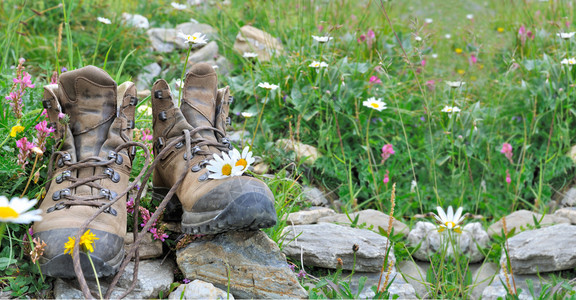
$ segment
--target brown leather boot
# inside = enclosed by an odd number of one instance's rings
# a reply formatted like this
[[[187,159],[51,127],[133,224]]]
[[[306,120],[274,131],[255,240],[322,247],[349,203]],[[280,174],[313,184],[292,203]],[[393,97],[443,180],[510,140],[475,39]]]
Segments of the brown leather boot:
[[[229,103],[232,99],[228,87],[217,90],[217,76],[210,64],[200,63],[193,66],[184,80],[182,103],[180,107],[175,107],[170,88],[165,80],[157,80],[152,89],[152,100],[155,159],[161,159],[153,174],[154,199],[162,199],[183,173],[185,177],[181,185],[177,188],[173,203],[177,209],[181,204],[181,213],[176,209],[167,209],[163,219],[169,219],[176,211],[176,217],[181,219],[182,230],[187,233],[204,234],[215,234],[232,230],[255,230],[274,226],[276,222],[276,214],[274,206],[274,196],[266,184],[259,180],[248,176],[238,176],[221,179],[210,179],[210,172],[205,168],[209,160],[213,160],[213,155],[223,156],[233,149],[226,137],[225,127],[228,120]],[[191,158],[187,154],[184,135],[190,134],[191,142]],[[160,157],[158,154],[167,147],[167,154]],[[186,159],[190,159],[190,169],[186,169]]]
[[[47,111],[60,150],[55,155],[53,175],[41,205],[43,219],[33,225],[34,237],[38,237],[47,244],[40,262],[42,271],[45,275],[57,277],[75,277],[71,255],[64,253],[64,246],[69,237],[74,237],[82,224],[96,212],[98,208],[112,200],[128,188],[131,168],[131,160],[125,147],[116,152],[117,147],[132,140],[132,130],[134,126],[134,110],[137,102],[135,85],[129,81],[118,87],[116,82],[104,71],[92,65],[62,74],[57,85],[49,85],[45,87],[43,104]],[[111,275],[117,272],[124,255],[123,247],[127,221],[126,196],[124,196],[87,226],[98,239],[93,246],[94,250],[90,255],[95,266],[98,277]],[[85,254],[81,253],[81,266],[86,277],[94,277],[94,272]],[[67,125],[59,122],[59,113],[67,114],[70,119]]]

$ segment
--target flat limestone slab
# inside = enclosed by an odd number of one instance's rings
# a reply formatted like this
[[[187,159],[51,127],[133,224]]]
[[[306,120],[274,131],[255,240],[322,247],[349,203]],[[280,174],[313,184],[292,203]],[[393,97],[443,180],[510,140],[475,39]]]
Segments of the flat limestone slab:
[[[344,270],[352,270],[354,267],[356,272],[380,272],[386,252],[387,238],[369,230],[353,228],[329,223],[318,223],[320,224],[287,226],[282,233],[286,235],[283,252],[288,256],[300,262],[301,254],[305,266],[315,266],[332,269],[336,269],[338,265],[338,257],[342,260]],[[355,264],[353,248],[354,244],[358,245]],[[389,261],[395,260],[392,248],[389,254]]]

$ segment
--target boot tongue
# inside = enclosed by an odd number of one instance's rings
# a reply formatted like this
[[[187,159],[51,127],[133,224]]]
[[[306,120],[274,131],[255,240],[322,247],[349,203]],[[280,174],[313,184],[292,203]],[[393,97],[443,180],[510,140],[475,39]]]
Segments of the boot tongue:
[[[93,66],[88,66],[83,68],[63,73],[60,77],[59,82],[59,87],[61,103],[63,112],[70,117],[70,121],[69,126],[73,135],[76,152],[76,156],[78,161],[86,158],[90,156],[99,156],[101,147],[108,137],[109,129],[117,112],[116,87],[116,83],[105,71]]]
[[[181,110],[188,123],[195,128],[200,127],[215,127],[216,113],[217,76],[212,66],[206,63],[199,63],[194,65],[188,73],[184,82]],[[217,141],[214,130],[200,130],[199,135],[208,140]]]

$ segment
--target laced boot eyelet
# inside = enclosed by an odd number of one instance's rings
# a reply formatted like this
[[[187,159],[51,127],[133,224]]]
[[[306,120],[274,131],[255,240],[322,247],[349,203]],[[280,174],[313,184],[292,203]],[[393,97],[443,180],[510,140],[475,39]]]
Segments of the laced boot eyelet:
[[[123,162],[123,157],[119,154],[113,151],[110,151],[107,158],[111,160],[111,159],[115,159],[115,163],[118,165],[121,165]]]
[[[117,183],[119,182],[121,178],[119,173],[114,171],[112,168],[107,168],[104,172],[105,175],[109,176],[112,181],[112,182]]]
[[[56,210],[60,210],[66,208],[66,207],[62,202],[58,202],[57,204],[47,209],[47,213],[50,213]]]
[[[57,163],[58,167],[62,168],[65,164],[65,162],[67,162],[71,161],[71,155],[69,153],[65,153],[58,159]]]
[[[56,177],[56,183],[60,184],[61,183],[71,177],[71,172],[69,171],[63,171],[61,174]]]
[[[52,199],[55,201],[61,200],[64,196],[70,196],[71,194],[71,193],[70,189],[63,189],[55,192],[54,193],[52,196]]]

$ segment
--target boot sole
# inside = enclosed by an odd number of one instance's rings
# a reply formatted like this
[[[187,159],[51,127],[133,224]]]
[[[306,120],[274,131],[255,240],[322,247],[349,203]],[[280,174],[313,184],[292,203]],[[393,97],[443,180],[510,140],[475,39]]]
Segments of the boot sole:
[[[183,211],[182,215],[181,228],[184,233],[193,234],[216,234],[231,231],[254,231],[263,228],[273,227],[277,221],[276,212],[273,203],[266,197],[259,193],[246,193],[236,199],[230,203],[222,210],[196,213],[194,212]],[[169,189],[163,188],[154,188],[154,193],[153,198],[157,200],[163,199]],[[170,202],[180,202],[175,194]]]
[[[80,253],[80,263],[83,273],[86,278],[95,278],[94,273],[95,268],[97,277],[107,277],[116,274],[121,264],[125,254],[124,247],[124,239],[116,235],[97,230],[90,229],[100,239],[96,241],[95,252],[90,254],[94,269],[87,256],[84,252]],[[40,263],[42,273],[47,276],[65,278],[75,278],[74,266],[71,254],[63,254],[63,247],[64,243],[58,241],[57,245],[62,244],[62,251],[58,251],[58,255],[52,252],[51,258],[47,258],[46,252]],[[67,240],[67,236],[74,236],[78,230],[74,228],[70,229],[60,229],[52,230],[35,234],[34,236],[47,241],[51,240],[62,241]],[[106,260],[102,259],[99,255],[110,257]],[[113,253],[106,253],[114,249],[120,249]]]

